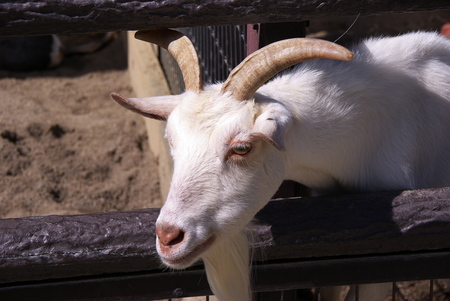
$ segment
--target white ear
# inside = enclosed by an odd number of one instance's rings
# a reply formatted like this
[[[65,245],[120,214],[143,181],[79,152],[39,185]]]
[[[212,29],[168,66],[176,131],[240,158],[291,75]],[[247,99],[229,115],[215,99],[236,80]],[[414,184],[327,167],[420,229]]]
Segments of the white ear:
[[[277,103],[272,103],[264,107],[264,112],[258,116],[255,122],[252,132],[250,133],[250,137],[253,138],[262,139],[270,143],[280,150],[285,150],[285,136],[287,129],[291,122],[291,115],[284,105]]]
[[[177,106],[181,99],[180,95],[172,95],[152,97],[140,98],[127,98],[117,93],[111,93],[111,98],[117,103],[126,108],[130,110],[138,113],[146,117],[159,120],[166,121],[168,117],[175,107]]]

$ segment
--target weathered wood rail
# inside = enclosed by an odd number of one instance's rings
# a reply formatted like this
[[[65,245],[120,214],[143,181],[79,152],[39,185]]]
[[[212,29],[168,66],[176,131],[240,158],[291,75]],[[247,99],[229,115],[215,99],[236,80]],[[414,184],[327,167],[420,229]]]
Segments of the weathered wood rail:
[[[254,225],[248,228],[254,236],[255,289],[261,291],[287,289],[326,285],[363,282],[378,282],[407,279],[450,278],[450,188],[389,192],[331,197],[284,199],[271,202],[257,214]],[[45,300],[81,300],[95,297],[104,300],[124,300],[126,296],[144,300],[207,294],[209,290],[203,270],[198,266],[185,272],[162,271],[155,249],[154,223],[158,214],[158,209],[143,210],[87,215],[34,217],[0,220],[0,295],[3,300],[17,300],[21,296],[45,296]]]
[[[65,1],[53,0],[26,0],[22,1],[0,1],[0,36],[35,35],[62,33],[80,33],[98,31],[111,31],[147,29],[169,27],[184,27],[193,26],[288,22],[306,20],[325,16],[362,15],[372,14],[413,12],[429,10],[450,9],[450,2],[446,0],[417,0],[395,1],[384,0],[376,1],[365,0],[361,1],[341,0],[326,1],[320,0],[290,0],[286,1],[266,0],[262,1],[240,0],[214,1],[190,1],[172,0],[156,1],[140,0],[134,1],[78,0]]]

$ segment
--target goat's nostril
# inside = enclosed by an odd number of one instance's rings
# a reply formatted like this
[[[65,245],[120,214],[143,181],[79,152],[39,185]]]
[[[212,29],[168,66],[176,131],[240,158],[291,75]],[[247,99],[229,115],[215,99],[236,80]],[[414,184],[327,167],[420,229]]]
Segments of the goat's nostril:
[[[180,230],[178,233],[178,235],[173,239],[169,242],[169,246],[175,245],[182,242],[184,238],[184,231]]]
[[[183,241],[184,237],[184,233],[185,232],[180,229],[173,226],[162,226],[158,227],[157,225],[156,229],[156,233],[158,237],[159,241],[162,245],[167,247],[171,247]]]

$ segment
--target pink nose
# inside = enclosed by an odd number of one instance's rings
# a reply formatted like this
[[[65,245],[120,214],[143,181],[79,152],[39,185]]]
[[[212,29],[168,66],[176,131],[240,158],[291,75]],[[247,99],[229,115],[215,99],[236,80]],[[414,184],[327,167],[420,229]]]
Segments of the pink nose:
[[[165,224],[161,224],[163,225],[157,225],[156,230],[156,235],[158,236],[159,242],[161,245],[161,247],[171,248],[176,245],[182,242],[184,238],[184,231],[174,226]]]

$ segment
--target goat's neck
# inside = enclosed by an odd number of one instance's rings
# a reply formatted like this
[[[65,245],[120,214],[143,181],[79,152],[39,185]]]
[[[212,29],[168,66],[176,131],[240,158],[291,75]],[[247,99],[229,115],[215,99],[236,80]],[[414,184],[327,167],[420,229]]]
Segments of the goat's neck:
[[[348,141],[348,137],[357,139],[356,135],[342,135],[349,132],[346,114],[343,110],[336,110],[338,103],[328,106],[322,101],[318,100],[322,92],[309,87],[292,92],[292,89],[274,89],[270,83],[259,91],[259,97],[266,101],[276,101],[282,103],[292,115],[292,122],[286,134],[285,167],[285,178],[299,182],[309,187],[329,193],[342,190],[340,179],[345,176],[340,173],[350,166],[343,166],[347,160],[341,157],[347,152],[352,141]],[[272,85],[277,85],[276,79]],[[275,96],[272,91],[278,91]]]

